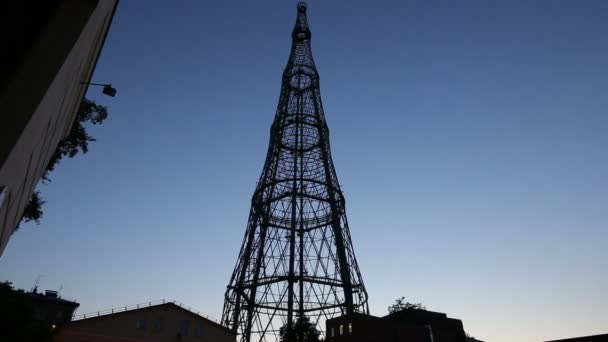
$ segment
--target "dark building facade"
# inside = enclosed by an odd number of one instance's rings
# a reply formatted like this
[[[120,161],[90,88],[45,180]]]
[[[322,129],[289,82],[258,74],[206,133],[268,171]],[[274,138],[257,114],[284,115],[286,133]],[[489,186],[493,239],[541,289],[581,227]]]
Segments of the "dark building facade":
[[[406,310],[382,317],[359,314],[353,314],[331,319],[326,321],[326,342],[332,342],[446,342],[466,342],[466,337],[461,320],[449,318],[443,313],[421,310]]]
[[[30,293],[31,300],[33,308],[33,322],[38,325],[53,329],[57,326],[69,322],[72,318],[75,311],[79,306],[77,302],[64,299],[58,296],[58,291],[46,290],[44,294],[34,291]]]
[[[48,341],[54,329],[63,324],[67,323],[72,319],[74,312],[78,307],[79,303],[61,298],[56,291],[47,290],[43,293],[38,293],[36,286],[31,292],[13,288],[12,283],[6,281],[0,283],[0,341]]]

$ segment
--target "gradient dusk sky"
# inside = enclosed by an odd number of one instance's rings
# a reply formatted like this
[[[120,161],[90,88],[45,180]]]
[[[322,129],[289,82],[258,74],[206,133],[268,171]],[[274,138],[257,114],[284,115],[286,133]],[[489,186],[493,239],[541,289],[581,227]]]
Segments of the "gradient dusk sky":
[[[354,247],[370,297],[371,314],[382,315],[398,296],[462,320],[467,333],[488,342],[531,342],[608,332],[608,0],[486,1],[309,1],[309,20],[336,169],[345,194]],[[27,224],[14,234],[0,262],[0,280],[10,280],[18,287],[31,288],[39,274],[41,289],[62,289],[62,296],[80,301],[82,313],[165,298],[181,301],[219,319],[224,295],[243,238],[252,194],[265,158],[270,128],[279,95],[281,74],[288,57],[296,11],[296,1],[121,1],[92,81],[113,84],[119,92],[115,98],[103,97],[95,87],[87,95],[110,108],[110,118],[89,130],[97,139],[87,155],[64,161],[52,175],[52,183],[38,186],[47,202],[41,225]]]

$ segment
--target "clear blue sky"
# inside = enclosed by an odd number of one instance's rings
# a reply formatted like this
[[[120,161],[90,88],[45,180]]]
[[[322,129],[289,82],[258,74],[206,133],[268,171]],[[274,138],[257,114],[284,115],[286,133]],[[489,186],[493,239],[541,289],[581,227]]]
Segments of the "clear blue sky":
[[[466,331],[481,339],[495,342],[518,341],[526,342],[608,332],[608,0],[489,1],[352,1],[310,1],[309,18],[336,168],[345,193],[355,249],[370,296],[372,314],[382,315],[397,296],[463,320]],[[53,174],[51,184],[40,187],[47,202],[41,226],[24,225],[12,238],[0,262],[0,278],[29,289],[41,273],[41,288],[57,289],[63,283],[63,295],[81,301],[80,313],[163,298],[176,299],[219,318],[224,294],[243,237],[252,193],[264,162],[271,123],[279,95],[281,73],[289,54],[291,29],[295,19],[295,1],[144,1],[122,0],[93,78],[95,82],[110,82],[119,90],[116,98],[103,97],[93,88],[88,96],[110,107],[110,117],[102,126],[90,128],[97,140],[87,155],[64,161]]]

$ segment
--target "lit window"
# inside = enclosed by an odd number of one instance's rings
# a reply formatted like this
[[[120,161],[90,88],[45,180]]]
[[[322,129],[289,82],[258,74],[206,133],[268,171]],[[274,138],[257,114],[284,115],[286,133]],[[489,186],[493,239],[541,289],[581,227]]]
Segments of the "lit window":
[[[335,331],[334,327],[331,327],[330,332],[331,330],[331,337],[334,337],[335,335]]]
[[[146,321],[144,317],[138,317],[136,321],[136,329],[139,330],[145,330],[146,326]]]
[[[348,323],[348,333],[351,334],[352,332],[352,323]]]
[[[344,326],[342,323],[339,327],[339,334],[341,337],[344,333]]]

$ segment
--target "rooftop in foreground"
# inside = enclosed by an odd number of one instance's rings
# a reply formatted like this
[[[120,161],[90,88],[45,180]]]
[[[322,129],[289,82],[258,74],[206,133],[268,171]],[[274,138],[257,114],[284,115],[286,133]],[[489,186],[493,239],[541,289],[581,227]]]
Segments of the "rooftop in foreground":
[[[185,305],[176,301],[161,300],[90,313],[76,316],[73,321],[58,326],[54,334],[53,340],[57,342],[79,342],[85,340],[89,342],[122,341],[174,341],[178,339],[183,341],[196,340],[206,340],[220,342],[234,342],[237,335],[227,328],[214,321],[211,317],[205,316]]]

